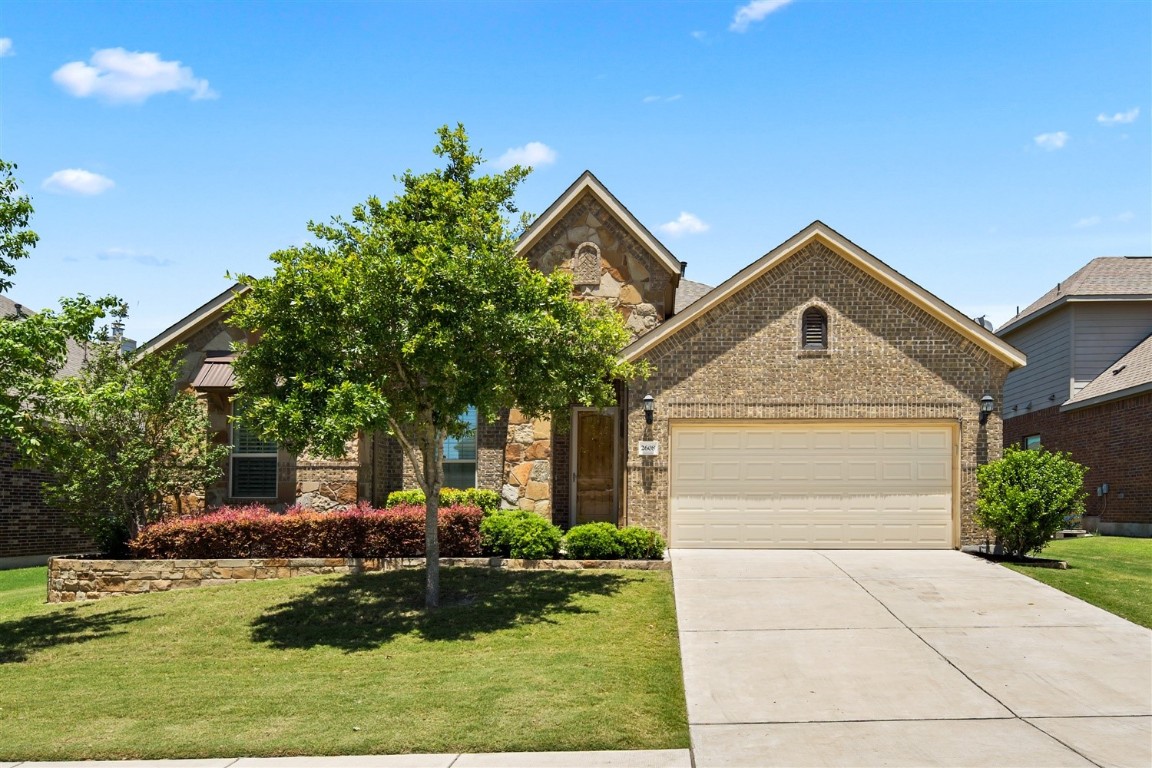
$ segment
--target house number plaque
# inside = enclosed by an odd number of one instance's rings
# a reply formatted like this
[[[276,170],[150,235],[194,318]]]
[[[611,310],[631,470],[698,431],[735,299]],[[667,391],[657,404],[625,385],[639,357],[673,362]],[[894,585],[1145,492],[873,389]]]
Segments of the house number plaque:
[[[659,455],[659,441],[638,441],[638,456],[655,456]]]

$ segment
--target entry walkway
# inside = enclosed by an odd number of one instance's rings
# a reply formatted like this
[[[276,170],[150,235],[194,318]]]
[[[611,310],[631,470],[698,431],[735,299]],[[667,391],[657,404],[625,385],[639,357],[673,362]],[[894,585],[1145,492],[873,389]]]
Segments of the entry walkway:
[[[689,720],[696,767],[725,766],[1152,766],[1152,632],[1000,566],[954,551],[755,551],[675,550],[672,559]]]

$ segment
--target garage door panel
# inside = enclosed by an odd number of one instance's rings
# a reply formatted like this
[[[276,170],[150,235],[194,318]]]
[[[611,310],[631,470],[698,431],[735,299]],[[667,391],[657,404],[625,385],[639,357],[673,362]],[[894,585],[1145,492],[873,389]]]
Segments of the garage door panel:
[[[673,424],[671,466],[672,493],[671,514],[672,547],[950,547],[952,542],[952,441],[950,426],[890,427],[844,425],[822,429],[752,425],[714,429],[697,426],[683,430]]]

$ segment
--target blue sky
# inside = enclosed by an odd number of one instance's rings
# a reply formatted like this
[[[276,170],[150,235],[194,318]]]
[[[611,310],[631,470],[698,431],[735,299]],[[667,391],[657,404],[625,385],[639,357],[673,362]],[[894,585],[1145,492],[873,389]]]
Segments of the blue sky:
[[[396,173],[432,168],[436,126],[460,121],[495,167],[507,153],[530,158],[537,169],[520,190],[521,208],[539,213],[585,169],[591,169],[688,267],[689,278],[715,285],[813,221],[821,220],[964,312],[1001,322],[1097,255],[1152,255],[1152,4],[1145,2],[761,2],[65,3],[7,1],[0,9],[0,157],[19,164],[18,176],[33,197],[41,245],[19,266],[11,296],[31,307],[50,307],[62,295],[117,293],[130,304],[129,335],[144,341],[228,286],[225,271],[267,273],[271,251],[305,241],[307,220],[342,215],[371,194],[391,197]]]

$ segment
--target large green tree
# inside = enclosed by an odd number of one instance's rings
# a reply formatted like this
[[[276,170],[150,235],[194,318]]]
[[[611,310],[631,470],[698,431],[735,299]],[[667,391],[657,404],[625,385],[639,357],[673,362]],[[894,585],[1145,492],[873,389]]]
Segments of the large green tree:
[[[188,494],[203,490],[221,476],[228,448],[212,443],[206,409],[193,392],[176,388],[181,362],[176,352],[129,355],[121,353],[117,339],[91,343],[82,370],[74,376],[52,381],[45,399],[39,433],[44,436],[34,453],[38,466],[50,474],[43,488],[47,500],[68,512],[78,525],[96,541],[104,553],[120,557],[127,553],[126,543],[145,525],[181,509],[181,500]]]
[[[463,126],[439,128],[435,154],[446,161],[441,170],[401,176],[402,192],[385,204],[374,196],[353,209],[351,220],[308,225],[317,242],[272,253],[276,271],[269,277],[238,276],[251,289],[236,300],[232,321],[257,333],[259,341],[242,348],[236,364],[240,395],[248,401],[246,413],[260,430],[292,450],[339,456],[357,431],[386,431],[401,444],[426,495],[427,606],[434,609],[439,603],[437,508],[443,477],[444,438],[464,436],[468,427],[460,418],[471,405],[488,421],[512,405],[533,416],[565,412],[572,403],[604,406],[614,402],[613,380],[633,378],[641,372],[616,356],[630,338],[618,316],[603,304],[573,300],[571,280],[563,274],[543,275],[516,255],[513,195],[530,170],[516,166],[500,174],[479,175],[480,156],[471,150]]]
[[[98,337],[97,321],[121,305],[117,299],[110,297],[95,300],[80,296],[74,299],[63,299],[59,310],[35,313],[24,311],[0,316],[0,441],[8,442],[23,459],[37,448],[43,436],[38,429],[43,419],[42,411],[51,383],[63,368],[68,358],[70,346],[83,344]],[[40,238],[29,227],[33,206],[28,196],[22,194],[14,174],[16,165],[0,160],[0,292],[11,290],[16,261],[27,257]]]
[[[28,256],[30,250],[35,247],[39,236],[28,227],[33,210],[30,198],[20,193],[19,183],[14,174],[17,165],[0,160],[0,293],[10,290],[13,284],[10,279],[15,273],[15,261]]]

